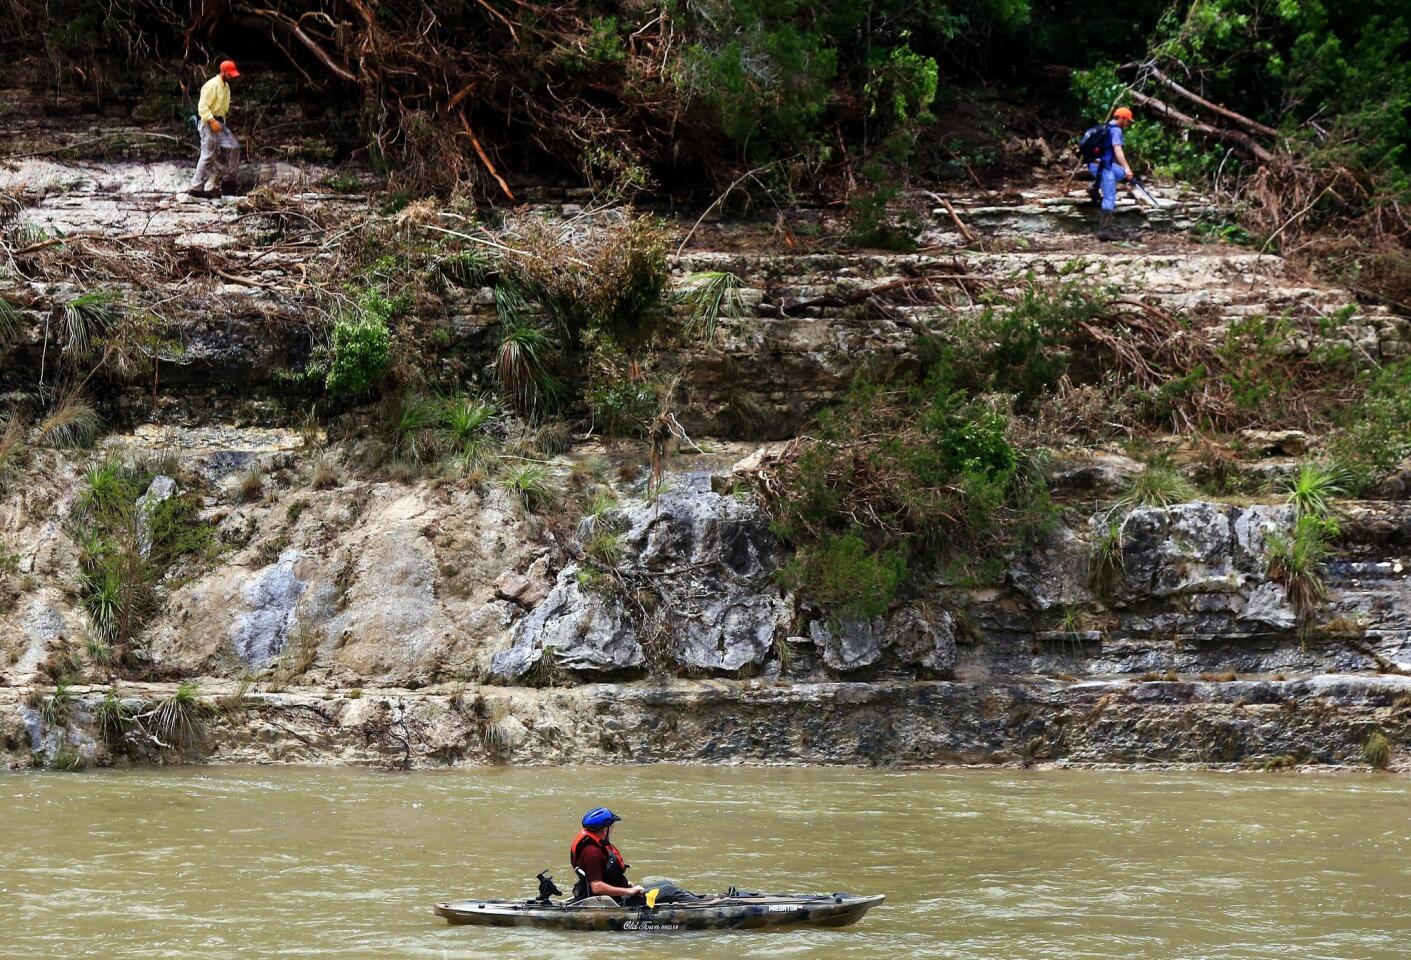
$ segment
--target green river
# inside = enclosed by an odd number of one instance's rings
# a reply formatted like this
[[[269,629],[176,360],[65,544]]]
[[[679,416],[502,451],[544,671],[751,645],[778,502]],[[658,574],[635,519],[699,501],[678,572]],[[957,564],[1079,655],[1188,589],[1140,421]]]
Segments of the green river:
[[[485,769],[400,774],[317,768],[199,768],[70,774],[0,773],[0,958],[498,958],[983,958],[989,960],[1076,958],[1347,958],[1403,958],[1411,951],[1411,813],[1406,780],[1397,777],[1047,771],[884,772],[847,769],[655,768]],[[567,890],[566,849],[582,810],[602,802],[626,817],[613,835],[639,877],[663,874],[701,892],[727,887],[884,893],[890,898],[853,928],[717,934],[585,934],[449,926],[429,912],[434,900],[462,896],[530,896],[536,871],[549,867]]]

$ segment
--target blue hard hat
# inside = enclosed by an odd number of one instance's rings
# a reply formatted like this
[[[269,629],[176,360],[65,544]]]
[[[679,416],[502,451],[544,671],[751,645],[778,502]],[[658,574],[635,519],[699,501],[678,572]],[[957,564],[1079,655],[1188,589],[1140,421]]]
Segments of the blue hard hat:
[[[584,815],[582,822],[582,827],[599,827],[609,825],[622,819],[610,810],[604,807],[596,807]]]

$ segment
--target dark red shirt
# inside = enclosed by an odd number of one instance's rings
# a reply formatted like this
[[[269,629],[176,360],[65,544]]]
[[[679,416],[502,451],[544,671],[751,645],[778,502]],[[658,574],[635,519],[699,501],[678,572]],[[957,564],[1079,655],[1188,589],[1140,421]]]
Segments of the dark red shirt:
[[[593,882],[605,882],[603,875],[607,859],[605,852],[595,844],[585,843],[580,849],[578,860],[578,867],[583,870],[586,879],[589,885],[588,889],[591,895]]]

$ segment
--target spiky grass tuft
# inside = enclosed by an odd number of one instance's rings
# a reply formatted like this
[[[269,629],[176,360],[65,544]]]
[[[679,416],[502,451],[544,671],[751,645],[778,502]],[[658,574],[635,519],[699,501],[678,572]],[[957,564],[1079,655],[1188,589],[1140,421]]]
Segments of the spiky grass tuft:
[[[420,465],[435,458],[436,447],[435,428],[439,420],[437,407],[426,398],[407,394],[392,408],[387,424],[388,439],[396,458]]]
[[[64,333],[64,352],[77,361],[82,362],[92,358],[95,354],[98,342],[120,322],[122,311],[122,301],[116,293],[95,291],[77,296],[65,304],[62,310]]]
[[[450,397],[441,402],[439,410],[439,429],[444,446],[453,453],[463,452],[470,445],[485,441],[499,411],[498,407],[492,400],[462,394]]]
[[[502,389],[525,409],[538,410],[556,391],[556,382],[550,373],[550,359],[555,349],[554,340],[547,332],[526,323],[507,323],[503,325],[494,363],[495,373]]]
[[[527,463],[510,467],[501,478],[501,485],[518,499],[527,511],[536,512],[552,504],[555,499],[550,472],[546,466],[536,463]]]
[[[1291,537],[1276,532],[1270,535],[1268,550],[1268,574],[1270,579],[1283,584],[1289,601],[1301,619],[1305,620],[1326,597],[1326,586],[1322,578],[1322,562],[1328,551],[1327,541],[1338,534],[1338,524],[1330,518],[1305,514],[1297,519]]]
[[[38,709],[39,715],[45,727],[51,728],[67,726],[72,706],[75,699],[69,681],[60,681],[56,685],[52,694],[43,700]]]
[[[690,308],[691,314],[687,324],[687,332],[698,333],[707,344],[715,344],[721,319],[736,319],[743,313],[743,302],[740,292],[743,284],[739,277],[727,271],[710,271],[691,275],[679,295],[680,301]]]
[[[1332,513],[1335,498],[1348,495],[1346,473],[1338,467],[1315,463],[1302,463],[1294,475],[1285,479],[1282,484],[1287,500],[1299,516],[1325,517]]]
[[[92,407],[76,395],[70,395],[63,400],[50,415],[40,422],[35,432],[35,442],[45,446],[64,449],[90,449],[102,433],[103,420]]]
[[[99,702],[95,710],[95,725],[99,734],[110,747],[114,747],[122,742],[133,725],[135,712],[125,701],[116,689],[110,689]]]
[[[202,699],[199,685],[191,681],[181,682],[171,696],[159,701],[142,716],[148,721],[151,733],[169,746],[180,747],[190,747],[200,742],[204,737],[206,720],[214,713],[213,708]]]
[[[1198,495],[1196,488],[1172,467],[1162,464],[1152,464],[1134,477],[1117,505],[1120,510],[1143,506],[1165,507],[1194,500]]]
[[[22,323],[22,317],[18,308],[11,301],[0,295],[0,348],[14,342],[18,338]]]

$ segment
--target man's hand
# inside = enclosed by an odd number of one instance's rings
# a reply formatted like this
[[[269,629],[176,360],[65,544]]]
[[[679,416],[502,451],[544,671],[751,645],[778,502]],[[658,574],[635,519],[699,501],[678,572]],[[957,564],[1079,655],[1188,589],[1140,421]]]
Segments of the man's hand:
[[[629,895],[638,895],[645,894],[645,888],[640,885],[634,885],[629,888]]]
[[[211,132],[217,134],[221,132],[222,126],[221,122],[217,118],[213,118],[208,121]]]

